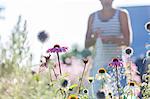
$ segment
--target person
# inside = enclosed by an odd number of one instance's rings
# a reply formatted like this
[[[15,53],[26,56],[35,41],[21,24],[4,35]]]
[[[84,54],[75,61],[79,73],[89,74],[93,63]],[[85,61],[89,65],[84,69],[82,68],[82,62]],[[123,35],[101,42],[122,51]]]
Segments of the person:
[[[102,9],[94,12],[91,14],[90,15],[88,20],[88,24],[85,42],[85,47],[86,49],[90,49],[91,47],[95,49],[94,59],[93,61],[93,65],[91,69],[90,74],[91,76],[95,76],[99,68],[107,68],[109,63],[112,59],[113,58],[120,57],[121,59],[122,53],[122,47],[120,46],[129,46],[131,41],[130,38],[130,28],[129,30],[130,21],[128,15],[126,11],[120,9],[116,9],[112,7],[113,0],[100,0],[101,6],[102,4]],[[100,85],[98,81],[94,81],[94,87],[93,89],[95,94],[98,92],[99,88]]]

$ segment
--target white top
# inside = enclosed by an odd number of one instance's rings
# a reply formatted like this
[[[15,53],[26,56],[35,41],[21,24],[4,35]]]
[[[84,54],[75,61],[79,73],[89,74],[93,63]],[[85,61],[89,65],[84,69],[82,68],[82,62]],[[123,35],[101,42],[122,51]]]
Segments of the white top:
[[[117,10],[116,9],[114,16],[110,19],[107,21],[102,21],[100,18],[100,11],[98,11],[94,12],[94,17],[92,25],[92,28],[93,32],[97,32],[96,31],[99,27],[102,32],[102,35],[121,35],[120,25],[120,21],[119,16],[120,16],[119,12],[121,11]]]

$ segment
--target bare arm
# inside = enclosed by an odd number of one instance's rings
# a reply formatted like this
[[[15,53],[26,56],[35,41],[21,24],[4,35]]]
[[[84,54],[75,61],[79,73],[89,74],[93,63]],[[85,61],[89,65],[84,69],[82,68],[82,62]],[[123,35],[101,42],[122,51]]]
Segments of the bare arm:
[[[129,46],[130,44],[130,32],[129,27],[130,21],[128,17],[127,13],[123,12],[124,11],[121,11],[120,16],[121,30],[123,34],[123,37],[124,45]]]
[[[88,21],[88,25],[87,30],[85,41],[85,48],[88,48],[95,44],[96,40],[96,36],[92,33],[92,23],[93,19],[93,15],[92,13],[89,17]]]

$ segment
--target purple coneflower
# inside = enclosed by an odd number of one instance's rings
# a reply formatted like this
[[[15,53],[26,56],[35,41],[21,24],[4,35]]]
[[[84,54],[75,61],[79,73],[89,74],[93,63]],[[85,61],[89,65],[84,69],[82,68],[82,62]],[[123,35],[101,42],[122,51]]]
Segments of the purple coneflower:
[[[119,88],[119,79],[118,75],[119,77],[118,72],[118,67],[123,66],[123,64],[121,60],[122,59],[117,58],[115,58],[111,60],[113,61],[108,65],[114,67],[116,72],[116,77],[117,85],[118,95],[119,93],[119,97],[120,99]]]
[[[116,58],[114,58],[110,64],[109,65],[109,66],[113,66],[115,67],[118,66],[116,67],[120,66],[118,67],[123,66],[123,64],[121,60],[122,59]]]
[[[65,52],[69,49],[66,47],[60,47],[60,46],[56,44],[55,46],[54,44],[54,47],[47,50],[48,53],[54,53]]]
[[[61,52],[65,52],[69,49],[66,47],[60,47],[60,46],[56,44],[55,46],[54,44],[54,47],[47,50],[47,53],[57,53],[58,62],[59,66],[60,74],[61,76],[62,74],[60,63],[59,53]]]

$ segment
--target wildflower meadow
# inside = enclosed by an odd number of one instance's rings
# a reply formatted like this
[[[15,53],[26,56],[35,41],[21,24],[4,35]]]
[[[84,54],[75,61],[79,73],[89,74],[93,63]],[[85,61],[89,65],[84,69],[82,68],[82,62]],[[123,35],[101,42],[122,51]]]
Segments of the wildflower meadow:
[[[28,41],[27,38],[28,34],[27,29],[27,21],[22,19],[20,15],[13,29],[12,33],[8,39],[8,45],[0,41],[0,99],[140,99],[139,97],[143,97],[141,99],[149,99],[150,95],[150,64],[147,64],[147,70],[142,76],[138,71],[135,63],[131,59],[133,53],[133,49],[129,47],[124,50],[124,58],[115,57],[107,64],[108,68],[99,68],[96,75],[92,76],[90,74],[90,69],[92,68],[92,64],[94,52],[87,49],[78,50],[78,48],[74,48],[70,49],[66,46],[62,46],[58,44],[52,45],[54,46],[48,49],[45,49],[45,53],[43,56],[42,54],[38,65],[32,64],[33,56],[28,45]],[[42,31],[38,34],[37,39],[42,43],[46,42],[49,37],[46,31]],[[100,90],[95,94],[93,90],[93,86],[97,80],[100,84]],[[145,58],[145,60],[150,58],[149,52]],[[36,67],[36,70],[31,68]]]

